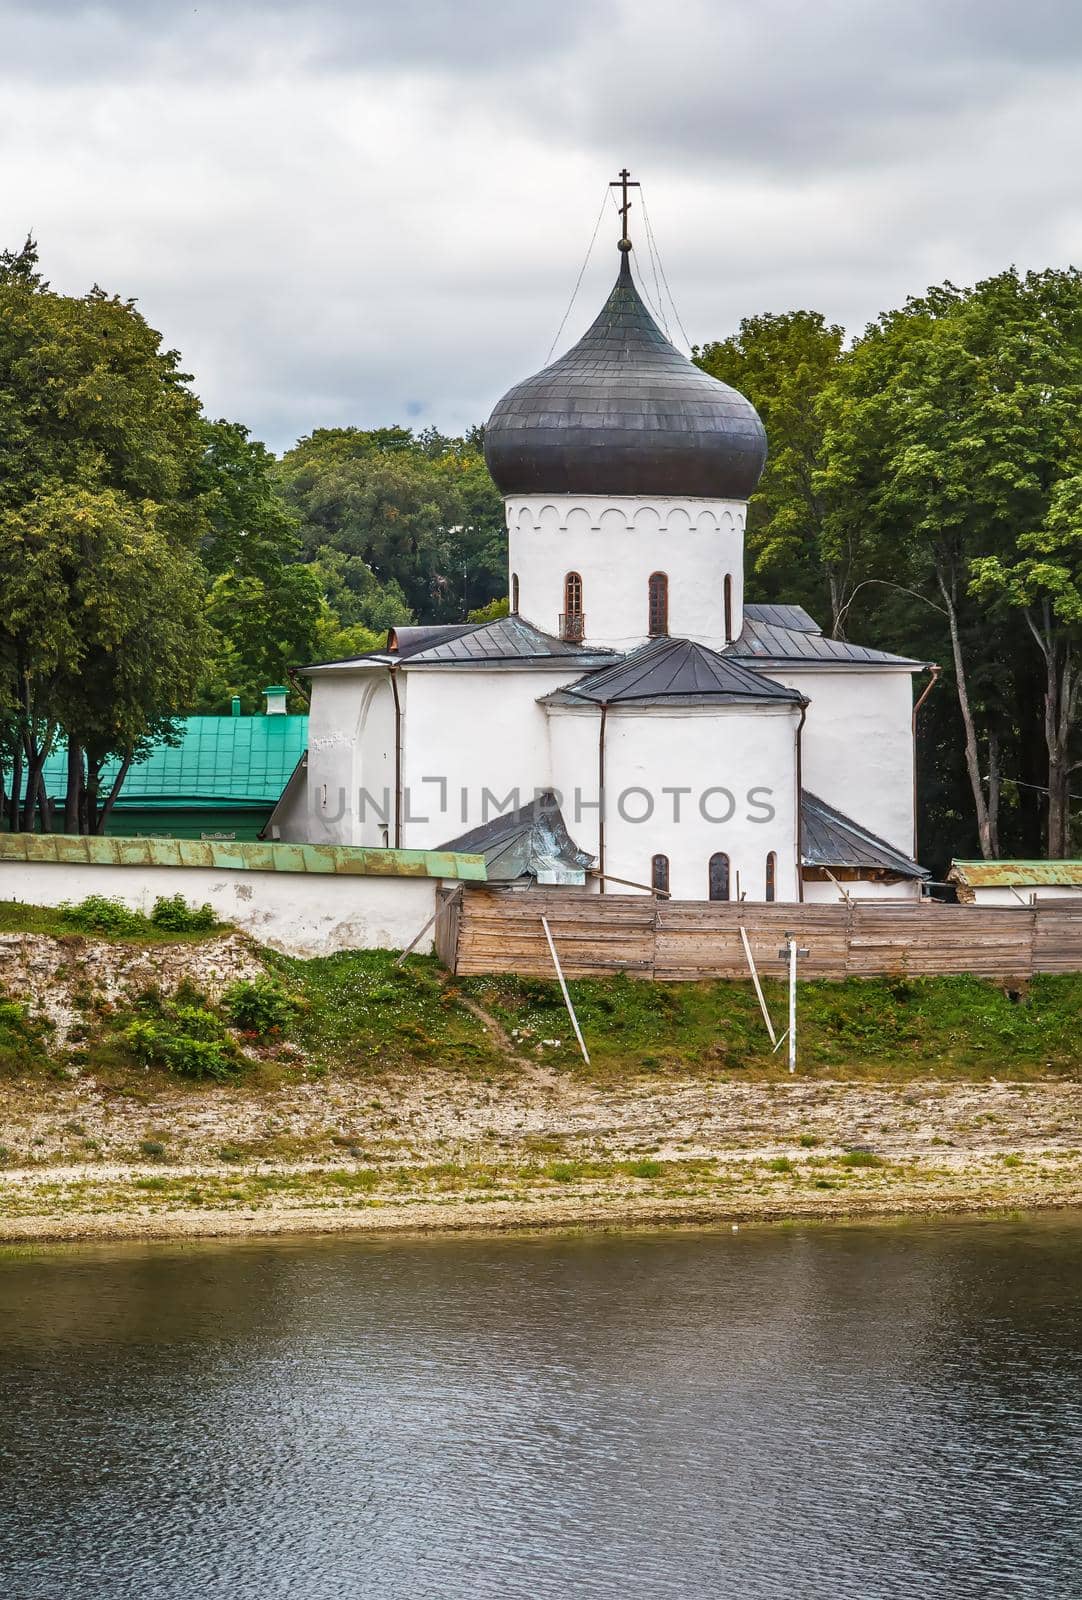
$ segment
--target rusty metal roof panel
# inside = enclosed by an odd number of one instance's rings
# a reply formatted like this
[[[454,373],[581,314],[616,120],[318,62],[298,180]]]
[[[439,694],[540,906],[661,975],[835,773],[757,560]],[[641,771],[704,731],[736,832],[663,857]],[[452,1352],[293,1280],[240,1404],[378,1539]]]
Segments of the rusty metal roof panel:
[[[1007,860],[953,861],[947,879],[971,887],[1061,887],[1082,888],[1082,859],[1065,860]]]
[[[236,871],[371,876],[449,878],[486,881],[485,859],[479,854],[441,850],[401,850],[364,847],[260,841],[231,841],[53,835],[18,833],[0,835],[0,893],[4,862],[96,865],[139,868],[161,866]]]

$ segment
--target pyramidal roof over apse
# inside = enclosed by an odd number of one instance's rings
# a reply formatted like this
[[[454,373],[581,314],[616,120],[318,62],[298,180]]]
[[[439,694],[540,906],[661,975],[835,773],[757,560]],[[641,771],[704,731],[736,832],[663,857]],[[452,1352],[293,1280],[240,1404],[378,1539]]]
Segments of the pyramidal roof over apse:
[[[497,404],[485,429],[485,456],[493,479],[504,494],[549,493],[672,496],[746,500],[758,483],[767,455],[766,434],[754,406],[739,392],[702,371],[671,344],[654,321],[635,284],[631,269],[631,241],[624,232],[618,278],[598,317],[579,342],[551,366],[514,386]],[[623,176],[625,231],[628,205],[626,172]]]
[[[614,665],[595,672],[546,697],[543,703],[567,705],[585,701],[597,704],[686,704],[708,702],[740,702],[745,703],[784,702],[798,705],[806,703],[799,692],[761,676],[752,669],[725,658],[697,642],[675,638],[665,638],[635,649]]]

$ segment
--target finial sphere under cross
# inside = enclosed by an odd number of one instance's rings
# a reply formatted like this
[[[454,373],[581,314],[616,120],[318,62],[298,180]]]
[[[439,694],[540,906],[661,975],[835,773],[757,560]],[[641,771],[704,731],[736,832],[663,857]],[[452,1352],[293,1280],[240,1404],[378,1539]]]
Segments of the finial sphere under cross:
[[[626,167],[621,170],[618,179],[610,182],[610,187],[620,188],[622,192],[622,203],[619,209],[622,220],[623,233],[618,245],[621,250],[630,250],[631,246],[629,235],[629,212],[632,204],[628,192],[629,188],[641,186],[639,181],[630,179],[629,171]]]

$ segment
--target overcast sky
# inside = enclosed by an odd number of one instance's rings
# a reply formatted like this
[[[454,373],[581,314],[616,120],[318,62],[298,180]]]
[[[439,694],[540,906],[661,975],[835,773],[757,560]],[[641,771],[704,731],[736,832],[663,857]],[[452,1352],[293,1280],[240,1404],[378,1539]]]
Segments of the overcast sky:
[[[94,282],[137,301],[183,358],[209,413],[242,420],[277,450],[319,425],[434,424],[453,432],[483,418],[507,386],[543,365],[585,255],[608,181],[625,162],[641,179],[679,319],[695,343],[730,333],[743,315],[810,306],[856,330],[878,311],[945,277],[965,283],[1004,267],[1082,262],[1082,7],[1058,0],[722,0],[380,0],[98,0],[0,0],[0,245],[17,245],[32,228],[54,287],[80,293]],[[590,321],[616,272],[616,218],[608,210],[561,348]],[[631,220],[638,268],[655,294],[638,206]]]

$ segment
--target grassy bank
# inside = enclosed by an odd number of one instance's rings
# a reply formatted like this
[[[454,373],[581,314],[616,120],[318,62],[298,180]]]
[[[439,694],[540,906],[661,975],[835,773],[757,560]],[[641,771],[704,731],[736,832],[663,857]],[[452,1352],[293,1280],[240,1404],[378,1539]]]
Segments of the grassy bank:
[[[346,1226],[465,1226],[883,1212],[1077,1203],[1082,1199],[1082,977],[1044,977],[1018,990],[972,978],[803,983],[799,991],[800,1071],[794,1080],[771,1052],[751,985],[721,982],[660,986],[620,976],[570,985],[593,1061],[583,1065],[556,984],[508,977],[455,981],[431,959],[362,951],[304,962],[268,953],[231,931],[139,925],[106,933],[41,926],[11,906],[0,942],[0,1237]],[[766,985],[775,1017],[784,1015],[784,987]]]

